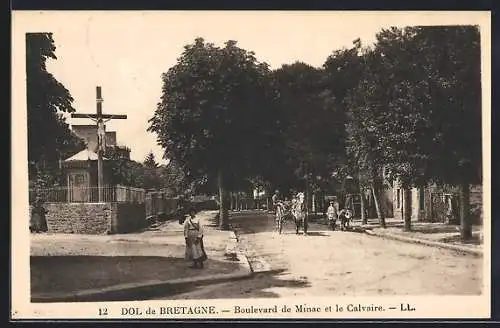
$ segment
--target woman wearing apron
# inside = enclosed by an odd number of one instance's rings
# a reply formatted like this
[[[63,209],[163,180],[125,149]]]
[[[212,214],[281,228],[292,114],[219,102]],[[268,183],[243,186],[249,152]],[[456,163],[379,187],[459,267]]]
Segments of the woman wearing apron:
[[[203,240],[203,228],[198,218],[197,219],[194,211],[190,211],[189,217],[185,220],[184,225],[184,234],[186,245],[185,255],[185,259],[189,261],[193,261],[191,268],[203,268],[204,262],[208,259],[204,249]]]

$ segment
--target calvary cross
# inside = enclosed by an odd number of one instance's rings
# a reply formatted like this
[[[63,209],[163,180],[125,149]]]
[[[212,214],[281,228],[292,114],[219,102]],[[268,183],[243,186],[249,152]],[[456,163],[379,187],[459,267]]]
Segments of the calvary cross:
[[[103,171],[103,158],[105,139],[105,128],[104,123],[109,121],[112,119],[127,119],[127,115],[122,115],[102,114],[102,103],[103,101],[101,93],[101,87],[97,85],[96,90],[96,101],[97,103],[96,114],[71,113],[71,118],[89,118],[95,122],[97,126],[97,134],[98,146],[97,150],[98,160],[98,192],[99,202],[104,202],[103,195],[104,180]]]

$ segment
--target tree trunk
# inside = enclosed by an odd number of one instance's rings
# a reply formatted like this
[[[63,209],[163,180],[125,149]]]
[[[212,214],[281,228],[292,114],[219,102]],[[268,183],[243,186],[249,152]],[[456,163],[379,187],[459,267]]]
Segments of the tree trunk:
[[[319,193],[318,206],[322,214],[324,214],[325,210],[324,209],[325,205],[324,207],[324,193],[322,189]]]
[[[470,192],[468,183],[462,183],[460,187],[460,224],[461,238],[463,242],[470,240],[472,237],[472,225],[470,219]]]
[[[404,188],[403,191],[404,196],[403,203],[403,211],[404,227],[404,231],[411,231],[411,211],[412,213],[411,204],[412,198],[411,189],[409,188]]]
[[[315,204],[316,200],[315,193],[312,193],[312,213],[315,214],[316,214],[316,202]]]
[[[305,198],[306,206],[305,205],[306,211],[306,218],[309,214],[310,210],[310,195],[309,188],[310,190],[309,172],[306,164],[305,168],[306,186],[305,194]]]
[[[373,201],[375,206],[377,217],[379,221],[379,223],[382,228],[386,228],[386,224],[384,214],[382,210],[380,205],[379,198],[378,194],[379,194],[378,190],[372,183],[371,190],[372,188]]]
[[[309,215],[309,210],[310,206],[309,201],[310,197],[309,190],[309,174],[307,174],[306,177],[306,195],[305,193],[306,199],[305,198],[306,206],[306,217],[310,216]]]
[[[227,192],[225,188],[225,180],[224,182],[223,172],[220,170],[218,174],[219,200],[220,198],[219,207],[219,228],[222,230],[228,230],[229,228],[229,224],[228,220],[229,220]]]
[[[240,192],[237,192],[236,195],[236,211],[240,211],[241,210],[240,197]]]
[[[256,189],[256,193],[254,199],[254,210],[258,209],[259,207],[260,202],[259,199],[260,188],[258,186]]]
[[[366,225],[368,223],[365,211],[365,206],[364,193],[362,188],[360,188],[360,215],[362,222],[362,224]]]

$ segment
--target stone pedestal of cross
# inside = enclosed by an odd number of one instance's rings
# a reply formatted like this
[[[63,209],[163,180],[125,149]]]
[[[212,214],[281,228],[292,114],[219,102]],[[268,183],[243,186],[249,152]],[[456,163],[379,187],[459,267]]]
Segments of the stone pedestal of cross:
[[[91,114],[75,113],[71,114],[71,118],[89,118],[95,122],[97,126],[97,134],[98,146],[97,150],[98,160],[98,192],[99,202],[104,202],[103,191],[104,184],[103,159],[103,154],[105,150],[105,128],[104,123],[109,121],[113,119],[127,119],[127,115],[102,114],[102,103],[103,101],[101,93],[101,87],[97,85],[96,90],[96,101],[97,105],[96,110],[96,114]]]

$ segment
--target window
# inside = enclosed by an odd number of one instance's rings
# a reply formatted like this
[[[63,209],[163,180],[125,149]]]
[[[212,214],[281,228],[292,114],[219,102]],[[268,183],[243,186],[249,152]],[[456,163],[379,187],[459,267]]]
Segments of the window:
[[[85,182],[85,175],[83,174],[76,174],[74,180],[75,178],[75,184],[78,185],[83,185]]]

